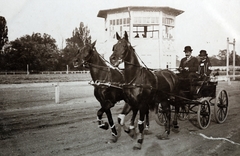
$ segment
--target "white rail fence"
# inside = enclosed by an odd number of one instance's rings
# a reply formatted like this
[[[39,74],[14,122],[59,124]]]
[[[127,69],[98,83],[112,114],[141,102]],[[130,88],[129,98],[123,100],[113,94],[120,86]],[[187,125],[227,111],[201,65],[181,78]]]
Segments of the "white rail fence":
[[[89,73],[89,71],[88,71],[82,70],[84,71],[46,71],[36,72],[33,74],[78,74]],[[15,75],[19,74],[24,75],[24,74],[28,75],[29,73],[25,71],[8,71],[4,72],[0,72],[0,75]]]

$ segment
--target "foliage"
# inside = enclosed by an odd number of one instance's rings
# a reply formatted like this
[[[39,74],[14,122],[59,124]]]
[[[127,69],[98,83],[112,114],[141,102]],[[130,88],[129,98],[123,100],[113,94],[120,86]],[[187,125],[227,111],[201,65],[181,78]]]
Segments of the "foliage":
[[[79,28],[75,28],[72,33],[72,37],[66,39],[66,46],[63,50],[62,53],[61,64],[69,65],[69,69],[70,67],[72,71],[74,69],[72,63],[73,60],[77,54],[79,48],[83,47],[85,43],[91,43],[90,29],[89,31],[88,26],[84,26],[84,23],[82,22],[80,22]]]
[[[225,49],[223,50],[219,50],[219,52],[217,56],[215,56],[209,57],[209,58],[211,62],[212,66],[226,66],[227,50]],[[236,66],[240,66],[240,56],[236,54],[235,55],[235,64]],[[229,65],[233,65],[233,50],[229,55]]]
[[[55,39],[54,39],[49,35],[44,33],[42,36],[40,33],[34,33],[31,35],[26,35],[16,39],[10,42],[9,46],[5,46],[4,51],[0,53],[0,70],[2,71],[17,70],[26,71],[27,65],[29,65],[29,70],[39,71],[62,70],[66,70],[66,65],[69,65],[69,70],[74,70],[73,65],[72,67],[72,62],[77,53],[78,49],[82,47],[86,43],[91,43],[90,31],[86,25],[85,27],[83,22],[80,22],[79,28],[75,28],[72,33],[72,37],[66,39],[66,46],[64,49],[58,50]],[[0,30],[2,37],[1,38],[1,42],[8,42],[7,34],[7,30],[5,18],[0,17],[1,18],[0,23]]]
[[[0,16],[0,53],[2,51],[3,47],[8,41],[8,31],[6,19],[2,16]]]
[[[223,50],[219,50],[218,56],[220,59],[221,60],[226,60],[227,54],[227,50],[225,49]]]
[[[10,42],[12,46],[6,49],[5,53],[2,53],[1,56],[2,60],[0,69],[3,70],[26,70],[27,63],[29,66],[30,70],[42,71],[45,70],[55,70],[55,64],[57,63],[58,51],[55,39],[54,39],[49,35],[44,33],[42,36],[40,33],[34,33],[31,35],[26,35],[22,37]]]

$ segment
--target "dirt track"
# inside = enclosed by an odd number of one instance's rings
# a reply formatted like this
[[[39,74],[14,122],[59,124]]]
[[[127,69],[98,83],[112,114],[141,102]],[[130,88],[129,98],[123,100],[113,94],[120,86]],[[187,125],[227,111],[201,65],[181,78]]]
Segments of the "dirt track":
[[[156,124],[151,113],[150,131],[148,135],[145,135],[145,139],[141,150],[133,150],[132,148],[136,141],[132,139],[122,131],[121,136],[117,143],[107,144],[111,136],[111,131],[99,129],[96,122],[96,113],[100,106],[93,96],[93,87],[89,85],[85,82],[78,82],[60,83],[60,104],[55,104],[54,97],[54,83],[23,84],[5,85],[0,85],[0,155],[6,156],[13,155],[71,155],[107,155],[105,156],[138,155],[171,156],[176,155],[181,156],[192,155],[209,155],[214,156],[239,155],[240,151],[240,104],[240,98],[238,97],[240,90],[240,82],[233,82],[230,86],[225,83],[219,83],[218,89],[223,88],[227,90],[229,94],[230,110],[226,122],[222,124],[218,124],[212,120],[209,127],[205,130],[201,130],[197,127],[196,120],[196,116],[192,115],[189,120],[179,122],[180,132],[176,133],[171,132],[170,136],[170,140],[158,140],[155,135],[164,131],[164,128]],[[112,110],[115,123],[118,115],[124,103],[120,101]],[[103,120],[107,121],[105,115]]]

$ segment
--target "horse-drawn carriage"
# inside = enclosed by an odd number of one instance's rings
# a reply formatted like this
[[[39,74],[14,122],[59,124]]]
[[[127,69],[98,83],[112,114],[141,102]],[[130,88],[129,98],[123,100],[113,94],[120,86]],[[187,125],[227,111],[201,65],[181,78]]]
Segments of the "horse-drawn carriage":
[[[144,126],[149,126],[149,110],[154,110],[157,105],[156,114],[156,121],[161,125],[165,125],[165,130],[161,137],[166,139],[170,133],[171,124],[170,124],[172,108],[175,108],[174,114],[173,127],[178,128],[177,124],[177,119],[185,119],[189,114],[194,113],[198,115],[198,121],[200,128],[204,129],[208,127],[211,119],[211,113],[210,106],[214,104],[214,115],[217,122],[222,123],[226,120],[228,113],[228,96],[226,90],[220,90],[216,97],[216,90],[218,82],[211,79],[193,80],[181,79],[169,69],[153,71],[148,68],[142,66],[139,62],[137,54],[129,41],[126,31],[122,39],[116,32],[116,37],[118,41],[113,47],[113,53],[110,58],[111,67],[107,65],[107,61],[103,58],[97,52],[95,48],[95,42],[91,44],[86,44],[80,51],[75,62],[77,65],[79,60],[83,63],[89,65],[90,71],[93,81],[92,85],[95,87],[94,94],[101,106],[97,114],[99,127],[104,129],[108,129],[108,124],[103,122],[102,117],[103,113],[107,113],[108,120],[112,130],[113,142],[116,142],[119,136],[118,129],[114,124],[110,109],[114,106],[117,101],[123,100],[126,102],[121,113],[118,117],[118,121],[125,131],[131,134],[131,132],[135,131],[134,123],[136,115],[139,111],[138,128],[140,133],[137,137],[137,142],[133,149],[141,149],[144,138]],[[126,129],[124,122],[124,118],[130,111],[133,112],[129,129]],[[123,73],[118,71],[117,68],[121,63],[124,63],[124,69]],[[194,109],[198,106],[197,111]],[[179,84],[183,84],[182,88]],[[190,87],[183,88],[188,85]]]
[[[196,78],[191,79],[187,78],[179,78],[180,82],[180,94],[176,95],[170,95],[172,96],[181,99],[181,102],[176,104],[180,105],[178,116],[178,120],[185,120],[189,118],[190,114],[197,114],[197,120],[200,128],[205,129],[209,126],[211,119],[212,113],[217,123],[222,123],[226,120],[228,113],[228,95],[226,90],[220,89],[217,94],[217,88],[218,82],[215,76],[210,77],[206,77]],[[166,118],[162,112],[161,104],[158,104],[155,117],[156,122],[160,125],[164,125],[166,121]],[[211,106],[214,106],[214,111],[211,111]],[[174,103],[171,110],[175,110]]]

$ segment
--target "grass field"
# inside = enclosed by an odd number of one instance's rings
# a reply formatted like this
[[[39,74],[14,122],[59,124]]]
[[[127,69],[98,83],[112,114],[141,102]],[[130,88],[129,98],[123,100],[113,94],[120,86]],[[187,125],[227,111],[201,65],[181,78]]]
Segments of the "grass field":
[[[89,73],[82,73],[80,74],[33,74],[25,75],[27,74],[21,75],[0,75],[0,84],[13,84],[30,83],[36,83],[53,82],[66,82],[83,81],[90,81],[91,79],[91,77]]]
[[[31,74],[27,75],[25,74],[7,75],[0,75],[0,84],[13,84],[30,83],[36,83],[55,82],[65,82],[84,81],[90,81],[91,79],[90,73],[80,73],[76,74]],[[240,80],[240,76],[239,78],[240,72],[236,72],[237,77],[236,80]],[[218,73],[221,75],[226,75],[226,71],[222,71]],[[232,72],[228,74],[232,76]]]

